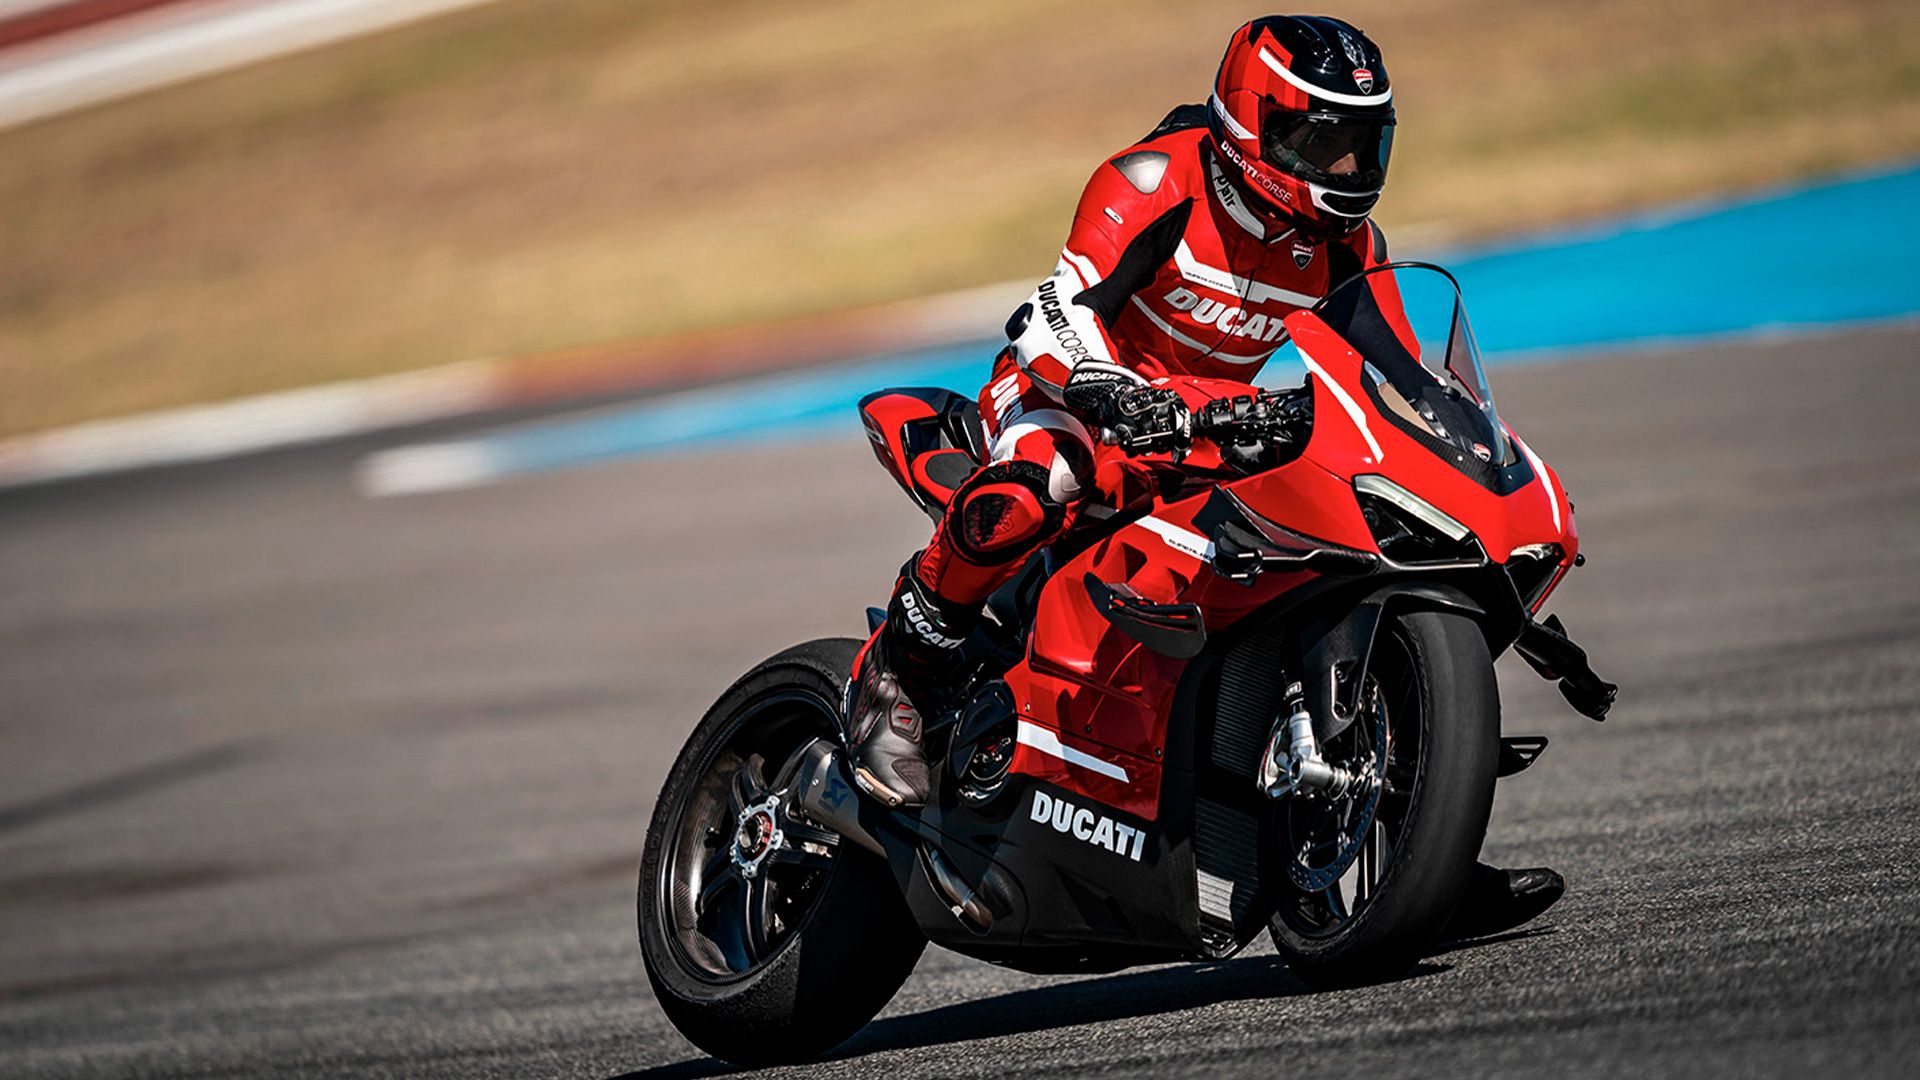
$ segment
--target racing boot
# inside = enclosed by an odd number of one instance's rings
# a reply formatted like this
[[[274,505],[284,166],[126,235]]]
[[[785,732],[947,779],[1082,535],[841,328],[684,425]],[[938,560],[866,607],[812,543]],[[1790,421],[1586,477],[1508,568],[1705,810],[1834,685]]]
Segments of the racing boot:
[[[1518,928],[1543,913],[1563,895],[1567,884],[1563,876],[1547,867],[1503,870],[1476,862],[1465,894],[1442,935],[1446,940],[1460,940],[1490,936]]]
[[[910,560],[890,602],[885,623],[872,635],[857,662],[848,714],[854,781],[861,789],[892,809],[923,806],[929,795],[929,772],[923,744],[923,715],[934,715],[945,705],[960,648],[979,613],[944,608],[916,578]]]

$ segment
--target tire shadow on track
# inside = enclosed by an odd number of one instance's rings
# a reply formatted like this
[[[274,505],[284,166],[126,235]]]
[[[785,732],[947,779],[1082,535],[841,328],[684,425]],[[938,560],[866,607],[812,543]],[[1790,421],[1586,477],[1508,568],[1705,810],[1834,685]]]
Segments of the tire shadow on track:
[[[1268,1001],[1318,993],[1291,973],[1279,957],[1271,955],[1212,963],[1182,965],[1039,987],[875,1021],[825,1059],[830,1061],[861,1058],[875,1053],[914,1049],[1140,1018],[1244,1001]],[[608,1080],[674,1080],[720,1075],[736,1070],[709,1057],[622,1074]],[[1419,965],[1404,978],[1411,980],[1445,972],[1449,966],[1430,962]]]

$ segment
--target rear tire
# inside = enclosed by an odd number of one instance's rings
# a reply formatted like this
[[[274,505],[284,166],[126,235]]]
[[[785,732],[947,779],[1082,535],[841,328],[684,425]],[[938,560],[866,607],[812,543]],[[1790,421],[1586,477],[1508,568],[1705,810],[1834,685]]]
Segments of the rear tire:
[[[1277,910],[1270,920],[1270,934],[1278,952],[1300,978],[1318,987],[1356,986],[1396,978],[1408,972],[1435,943],[1464,893],[1491,814],[1499,744],[1499,699],[1491,656],[1478,625],[1456,613],[1415,610],[1391,617],[1380,626],[1369,668],[1379,706],[1386,708],[1389,752],[1385,767],[1390,785],[1375,820],[1374,865],[1365,864],[1365,846],[1343,883],[1367,868],[1373,879],[1349,898],[1333,888],[1313,894],[1298,886],[1285,870],[1291,861],[1287,803],[1280,803],[1269,857],[1278,863]],[[1348,732],[1370,723],[1363,714]]]
[[[726,691],[698,724],[670,771],[652,815],[640,870],[638,901],[639,937],[648,977],[664,1012],[687,1039],[714,1057],[747,1067],[814,1059],[853,1035],[884,1007],[912,971],[926,943],[883,859],[827,833],[820,835],[774,811],[786,837],[813,836],[809,845],[790,844],[743,875],[737,858],[750,831],[736,807],[776,795],[785,764],[813,737],[836,738],[842,689],[861,643],[850,639],[822,639],[790,648],[756,667]]]

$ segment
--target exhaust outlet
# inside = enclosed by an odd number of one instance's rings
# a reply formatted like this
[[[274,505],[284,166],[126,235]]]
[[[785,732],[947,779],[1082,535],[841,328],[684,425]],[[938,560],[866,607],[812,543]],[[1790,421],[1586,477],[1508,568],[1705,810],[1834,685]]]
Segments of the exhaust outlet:
[[[888,851],[860,821],[863,798],[846,773],[840,756],[834,743],[819,737],[801,751],[803,758],[794,783],[793,798],[797,806],[812,821],[839,834],[844,838],[884,858]]]

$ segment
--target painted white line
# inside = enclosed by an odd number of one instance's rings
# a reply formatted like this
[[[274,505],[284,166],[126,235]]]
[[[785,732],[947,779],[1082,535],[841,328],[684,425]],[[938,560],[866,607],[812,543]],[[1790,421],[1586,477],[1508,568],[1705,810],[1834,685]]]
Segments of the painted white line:
[[[446,365],[421,371],[258,396],[217,404],[145,413],[0,440],[0,489],[135,469],[180,465],[364,434],[427,421],[461,416],[513,403],[504,395],[510,364],[485,360]],[[975,288],[894,304],[871,314],[872,337],[892,342],[902,351],[974,340],[990,335],[1032,287],[1023,280]],[[380,495],[447,489],[454,472],[445,467],[441,487],[424,486],[434,473],[418,465],[400,467],[401,482],[387,480],[390,463],[369,463],[358,470],[362,481],[382,485]],[[653,399],[662,406],[681,400],[725,404],[741,391],[736,383]],[[807,381],[811,374],[771,371],[767,377]]]
[[[484,485],[506,474],[510,469],[486,443],[478,440],[419,444],[373,454],[363,459],[356,470],[356,484],[363,493],[372,497],[404,496],[465,489]]]
[[[1124,783],[1128,782],[1128,775],[1123,767],[1079,750],[1064,745],[1054,731],[1026,720],[1019,720],[1017,728],[1017,742],[1063,761]]]
[[[1228,111],[1223,103],[1215,96],[1210,96],[1209,102],[1215,114],[1219,117],[1235,138],[1246,140],[1254,140],[1256,136],[1237,121]]]
[[[489,405],[495,380],[493,365],[482,361],[351,383],[333,384],[233,401],[90,423],[0,443],[0,488],[148,467],[206,461],[319,441],[472,412]]]
[[[230,0],[181,8],[165,7],[23,46],[0,59],[0,127],[11,126],[403,24],[494,0],[277,0]]]

